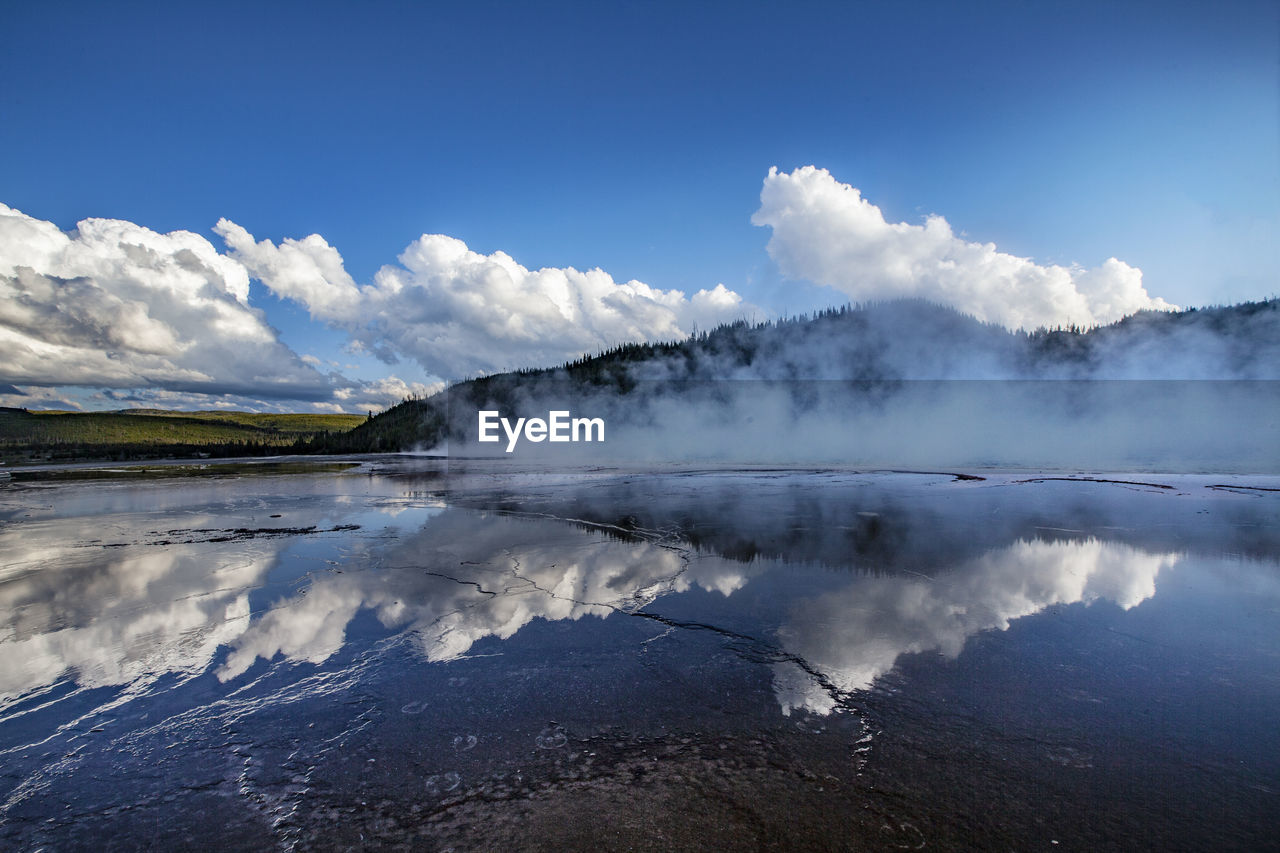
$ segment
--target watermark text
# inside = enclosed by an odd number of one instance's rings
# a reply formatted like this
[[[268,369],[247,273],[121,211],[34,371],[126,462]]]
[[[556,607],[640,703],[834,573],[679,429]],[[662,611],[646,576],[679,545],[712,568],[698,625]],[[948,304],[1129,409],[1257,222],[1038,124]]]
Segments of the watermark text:
[[[531,442],[604,442],[605,424],[602,418],[573,417],[568,410],[549,411],[547,418],[517,418],[513,424],[508,418],[501,417],[498,410],[479,410],[478,415],[478,440],[482,442],[495,443],[502,440],[499,429],[505,434],[507,444],[505,452],[512,453],[521,437]]]

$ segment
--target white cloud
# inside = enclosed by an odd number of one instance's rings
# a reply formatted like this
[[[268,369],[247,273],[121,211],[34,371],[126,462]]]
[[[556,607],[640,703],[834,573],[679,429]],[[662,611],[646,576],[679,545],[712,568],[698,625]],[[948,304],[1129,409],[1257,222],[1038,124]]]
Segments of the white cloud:
[[[63,388],[45,387],[19,387],[5,385],[0,387],[0,406],[46,410],[64,410],[73,411],[83,409],[83,404],[72,399]]]
[[[407,382],[395,376],[368,381],[358,386],[337,389],[334,396],[340,403],[343,411],[377,410],[391,406],[409,397],[424,398],[443,390],[445,386],[444,382],[425,384],[417,382]]]
[[[188,411],[233,410],[264,413],[310,412],[334,414],[376,412],[394,405],[407,397],[426,397],[443,387],[443,383],[428,385],[393,377],[335,386],[329,399],[320,400],[273,399],[233,394],[208,394],[170,391],[154,388],[136,388],[126,389],[36,386],[0,386],[0,406],[41,410],[116,410],[134,408],[150,408]]]
[[[36,391],[8,388],[4,398],[11,405],[36,405],[52,397],[47,388],[72,386],[240,401],[284,401],[333,408],[339,391],[365,405],[377,397],[384,406],[406,395],[388,396],[392,388],[358,383],[334,373],[322,373],[280,341],[261,311],[249,305],[249,273],[238,261],[219,253],[207,239],[185,230],[162,234],[123,220],[85,219],[69,234],[49,223],[0,204],[0,386],[35,386]]]
[[[945,218],[933,214],[921,225],[887,222],[879,208],[862,198],[858,189],[836,181],[828,171],[809,166],[786,173],[771,169],[762,189],[760,209],[752,216],[752,223],[774,229],[767,249],[785,275],[833,287],[856,301],[918,297],[948,304],[982,319],[1018,329],[1071,322],[1082,326],[1110,322],[1141,309],[1171,309],[1177,307],[1149,296],[1142,285],[1142,271],[1112,257],[1096,268],[1042,266],[1029,259],[999,252],[994,244],[969,242],[956,236]]]
[[[319,356],[297,354],[280,340],[262,312],[249,304],[249,275],[257,276],[277,295],[305,306],[313,317],[348,332],[352,352],[370,352],[389,362],[408,356],[441,377],[555,362],[626,341],[682,338],[696,325],[710,326],[748,310],[739,296],[721,285],[688,297],[676,290],[660,291],[637,281],[618,283],[602,270],[527,269],[502,252],[481,256],[449,236],[424,235],[400,255],[401,266],[383,266],[372,285],[358,286],[346,272],[340,254],[321,237],[257,243],[246,230],[224,219],[215,227],[231,250],[223,255],[204,237],[183,230],[162,234],[122,220],[85,219],[71,233],[0,204],[0,380],[6,404],[36,406],[60,396],[49,389],[64,388],[99,389],[91,403],[220,407],[230,403],[249,409],[382,409],[409,396],[424,396],[437,388],[392,376],[360,383],[328,370]]]
[[[721,285],[687,296],[679,290],[658,290],[638,281],[617,282],[602,269],[546,268],[531,271],[501,251],[486,255],[472,251],[460,240],[442,235],[422,235],[399,256],[400,265],[382,266],[371,285],[357,286],[343,268],[341,256],[318,235],[280,243],[257,242],[244,228],[224,219],[214,229],[227,243],[231,255],[276,294],[302,303],[314,317],[349,332],[355,344],[392,363],[397,357],[411,358],[436,375],[450,377],[528,366],[548,365],[623,342],[682,339],[696,326],[712,326],[751,311],[738,295]]]
[[[278,388],[281,396],[328,397],[328,381],[279,342],[260,312],[248,306],[249,278],[242,266],[218,253],[206,239],[189,232],[158,233],[120,220],[86,219],[70,234],[5,206],[0,206],[0,355],[4,381],[13,383],[95,385],[109,387],[157,387],[175,390],[240,392]]]
[[[276,295],[293,300],[307,307],[314,317],[326,319],[343,316],[356,309],[360,301],[359,289],[345,270],[341,255],[320,236],[314,234],[301,240],[286,239],[278,247],[269,241],[256,242],[244,228],[224,218],[219,220],[214,229],[223,238],[235,257],[257,277],[266,283]]]

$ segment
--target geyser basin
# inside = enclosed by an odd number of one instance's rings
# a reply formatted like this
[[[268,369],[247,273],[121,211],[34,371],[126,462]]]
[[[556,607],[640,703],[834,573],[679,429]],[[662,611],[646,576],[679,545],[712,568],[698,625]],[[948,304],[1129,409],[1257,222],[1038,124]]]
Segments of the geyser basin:
[[[374,460],[352,473],[12,485],[0,494],[0,751],[0,840],[9,848],[103,849],[411,846],[420,849],[1028,848],[1057,842],[1074,848],[1257,849],[1273,841],[1280,744],[1271,716],[1280,699],[1273,661],[1280,646],[1280,482],[1266,477],[976,473],[986,479],[833,470],[557,471],[476,463]]]

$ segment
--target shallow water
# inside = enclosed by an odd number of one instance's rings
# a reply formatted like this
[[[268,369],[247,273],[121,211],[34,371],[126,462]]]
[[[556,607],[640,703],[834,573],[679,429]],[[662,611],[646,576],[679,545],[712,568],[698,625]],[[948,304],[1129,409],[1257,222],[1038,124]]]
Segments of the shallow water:
[[[0,496],[0,841],[11,849],[261,848],[568,849],[945,849],[1036,848],[1264,849],[1280,835],[1280,732],[1280,486],[1275,477],[983,474],[981,481],[943,474],[806,470],[514,471],[500,464],[376,459],[349,470],[221,476],[9,484]]]

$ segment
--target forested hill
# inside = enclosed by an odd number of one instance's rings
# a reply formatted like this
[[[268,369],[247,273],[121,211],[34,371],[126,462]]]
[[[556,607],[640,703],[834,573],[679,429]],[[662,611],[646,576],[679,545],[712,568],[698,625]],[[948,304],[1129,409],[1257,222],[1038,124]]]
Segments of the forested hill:
[[[548,371],[522,371],[516,375],[562,374],[579,380],[624,373],[630,379],[827,379],[850,380],[941,379],[1162,379],[1280,378],[1280,299],[1180,312],[1143,311],[1110,325],[1090,329],[1062,328],[1012,332],[999,325],[984,323],[948,307],[914,300],[830,309],[817,314],[753,325],[741,321],[676,343],[628,345]]]
[[[1178,312],[1141,312],[1110,325],[1091,329],[1063,328],[1013,332],[935,304],[912,300],[831,309],[812,315],[753,324],[738,321],[677,342],[625,345],[554,368],[524,370],[468,380],[428,399],[406,401],[368,420],[358,415],[276,415],[233,412],[180,412],[138,409],[115,412],[58,413],[0,409],[0,455],[10,459],[145,458],[160,456],[233,456],[272,453],[378,452],[432,448],[473,422],[478,407],[518,408],[517,400],[555,392],[626,401],[630,409],[686,382],[759,379],[792,384],[809,380],[1086,379],[1280,379],[1280,299]]]
[[[1143,311],[1104,327],[1011,331],[930,302],[907,300],[830,309],[811,315],[753,324],[743,321],[702,332],[680,342],[628,344],[554,368],[523,370],[469,380],[426,400],[408,400],[343,435],[328,436],[323,442],[332,451],[366,452],[431,447],[440,440],[450,407],[472,409],[481,404],[500,404],[522,390],[554,383],[597,393],[627,394],[639,383],[650,381],[768,380],[1123,379],[1280,379],[1280,298],[1266,301],[1174,312]]]

